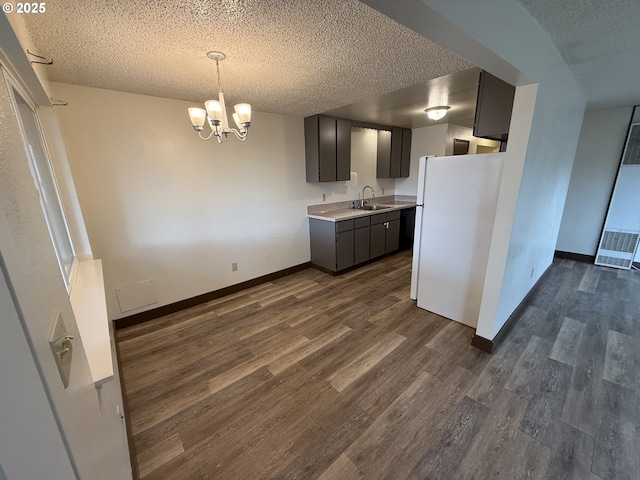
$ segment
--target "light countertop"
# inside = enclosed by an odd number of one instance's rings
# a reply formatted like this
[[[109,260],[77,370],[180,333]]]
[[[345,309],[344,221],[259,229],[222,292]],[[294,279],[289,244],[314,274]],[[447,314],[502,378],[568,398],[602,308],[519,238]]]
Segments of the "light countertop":
[[[329,209],[324,211],[316,211],[307,214],[308,218],[312,218],[322,220],[334,222],[356,218],[390,212],[403,209],[411,208],[416,206],[415,202],[394,201],[392,202],[379,202],[370,200],[365,203],[368,205],[381,205],[389,208],[378,210],[366,210],[350,208]]]

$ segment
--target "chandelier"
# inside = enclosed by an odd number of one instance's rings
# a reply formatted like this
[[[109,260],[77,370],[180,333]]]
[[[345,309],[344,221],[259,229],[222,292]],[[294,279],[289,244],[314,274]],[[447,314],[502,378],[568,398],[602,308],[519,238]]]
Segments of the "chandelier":
[[[238,128],[230,128],[228,123],[224,97],[221,87],[219,63],[227,57],[224,53],[216,51],[211,51],[207,53],[207,57],[215,61],[216,65],[219,100],[206,100],[204,109],[194,107],[188,108],[189,115],[194,129],[202,140],[208,140],[213,136],[217,137],[218,143],[222,143],[222,136],[227,141],[229,133],[233,133],[240,141],[244,141],[247,136],[251,118],[251,106],[246,103],[239,103],[234,106],[235,112],[232,116]],[[203,136],[203,127],[206,121],[210,125],[211,131],[208,136]]]

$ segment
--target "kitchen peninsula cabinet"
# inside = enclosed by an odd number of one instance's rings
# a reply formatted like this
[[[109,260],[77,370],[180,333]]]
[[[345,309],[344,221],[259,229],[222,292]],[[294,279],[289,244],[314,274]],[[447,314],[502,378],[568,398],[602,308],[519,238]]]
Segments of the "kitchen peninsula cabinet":
[[[319,115],[315,115],[304,119],[305,150],[306,166],[306,182],[325,182],[346,181],[350,179],[351,163],[351,121],[343,119]]]
[[[330,272],[338,272],[381,256],[399,249],[400,227],[400,211],[375,214],[334,222],[309,218],[311,254],[311,263]]]
[[[406,129],[393,127],[391,130],[379,130],[377,144],[377,167],[376,174],[377,178],[393,178],[408,177],[410,173],[411,129]]]
[[[335,222],[330,222],[314,219],[309,219],[311,251],[311,262],[316,265],[329,271],[336,272],[353,266],[354,262],[354,219]]]

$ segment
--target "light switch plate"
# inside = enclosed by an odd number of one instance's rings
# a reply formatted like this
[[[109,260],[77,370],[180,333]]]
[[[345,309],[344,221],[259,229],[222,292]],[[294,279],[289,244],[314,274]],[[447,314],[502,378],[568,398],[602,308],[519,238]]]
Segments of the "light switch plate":
[[[65,389],[69,386],[69,381],[73,348],[71,341],[73,337],[69,336],[65,325],[63,321],[61,313],[57,310],[49,337],[49,343]]]

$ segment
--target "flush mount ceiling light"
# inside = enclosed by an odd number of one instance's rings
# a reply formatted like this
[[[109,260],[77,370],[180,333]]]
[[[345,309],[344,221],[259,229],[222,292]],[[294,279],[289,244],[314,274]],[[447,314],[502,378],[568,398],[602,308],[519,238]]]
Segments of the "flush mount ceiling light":
[[[227,58],[224,53],[216,51],[211,51],[207,53],[207,57],[215,61],[216,65],[217,79],[219,94],[219,100],[209,100],[205,102],[205,109],[192,107],[187,109],[194,129],[202,140],[208,140],[213,136],[217,137],[218,143],[222,143],[222,136],[226,140],[231,132],[241,141],[245,140],[247,136],[251,118],[251,106],[246,103],[239,103],[234,106],[235,111],[233,118],[238,128],[229,128],[224,98],[221,87],[219,66],[219,62]],[[203,136],[202,132],[205,121],[209,124],[211,131],[208,136]]]
[[[437,121],[441,119],[445,116],[447,112],[450,108],[449,106],[434,106],[436,107],[432,107],[425,109],[425,111],[430,119]]]

